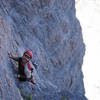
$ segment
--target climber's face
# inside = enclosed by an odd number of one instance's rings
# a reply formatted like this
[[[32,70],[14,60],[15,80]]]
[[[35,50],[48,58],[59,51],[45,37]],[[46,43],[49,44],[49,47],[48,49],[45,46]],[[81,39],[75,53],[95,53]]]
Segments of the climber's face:
[[[26,53],[25,52],[24,57],[29,60],[32,58]]]
[[[29,62],[30,58],[31,59],[29,55],[25,54],[24,54],[22,58],[23,58],[23,63],[25,63]]]

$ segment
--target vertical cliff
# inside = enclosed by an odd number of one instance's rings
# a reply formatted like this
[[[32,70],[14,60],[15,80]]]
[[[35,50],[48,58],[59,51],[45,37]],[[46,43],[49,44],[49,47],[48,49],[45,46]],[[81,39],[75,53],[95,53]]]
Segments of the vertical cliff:
[[[0,99],[3,100],[20,100],[24,99],[26,100],[30,98],[30,99],[35,100],[67,100],[65,99],[72,100],[85,100],[84,93],[85,95],[84,89],[82,69],[83,58],[84,54],[85,48],[82,37],[81,27],[79,22],[76,17],[75,10],[75,1],[73,0],[0,0],[0,72]],[[33,89],[31,85],[27,82],[25,82],[21,83],[15,76],[16,71],[18,64],[13,61],[9,60],[7,56],[7,52],[10,51],[16,56],[22,56],[24,51],[27,49],[31,49],[34,53],[34,59],[38,64],[39,65],[37,70],[34,69],[34,77],[36,84]]]

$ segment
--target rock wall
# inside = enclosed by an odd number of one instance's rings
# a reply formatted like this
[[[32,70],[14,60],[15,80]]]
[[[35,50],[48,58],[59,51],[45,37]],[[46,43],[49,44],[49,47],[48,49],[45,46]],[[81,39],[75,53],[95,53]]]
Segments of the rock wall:
[[[75,1],[73,0],[0,0],[0,72],[0,99],[3,100],[21,100],[25,99],[26,100],[61,100],[87,100],[84,96],[85,92],[84,91],[83,77],[82,70],[82,65],[85,48],[82,37],[81,27],[79,22],[76,17],[75,12]],[[36,83],[36,84],[33,89],[29,82],[21,82],[17,79],[16,79],[15,75],[17,67],[17,63],[8,59],[7,52],[11,52],[16,56],[22,56],[24,51],[27,49],[31,49],[34,53],[34,59],[38,64],[38,68],[36,71],[34,68],[34,79]]]

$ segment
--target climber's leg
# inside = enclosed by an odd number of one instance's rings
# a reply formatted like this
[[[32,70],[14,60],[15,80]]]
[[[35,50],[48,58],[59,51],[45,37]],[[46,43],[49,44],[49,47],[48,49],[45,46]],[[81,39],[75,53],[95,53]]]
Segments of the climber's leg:
[[[31,78],[27,79],[28,81],[34,85],[35,83],[32,75]]]

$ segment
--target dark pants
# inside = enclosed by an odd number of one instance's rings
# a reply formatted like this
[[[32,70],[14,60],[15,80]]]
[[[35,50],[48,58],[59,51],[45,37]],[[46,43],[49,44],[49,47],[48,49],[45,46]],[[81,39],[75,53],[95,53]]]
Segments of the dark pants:
[[[22,81],[27,81],[27,79],[24,75],[20,75],[19,80]]]
[[[32,74],[30,78],[26,78],[26,76],[24,75],[20,75],[19,80],[22,81],[29,81],[33,78]]]

